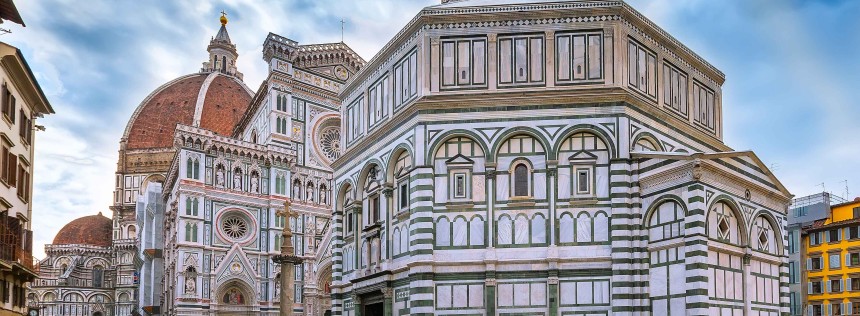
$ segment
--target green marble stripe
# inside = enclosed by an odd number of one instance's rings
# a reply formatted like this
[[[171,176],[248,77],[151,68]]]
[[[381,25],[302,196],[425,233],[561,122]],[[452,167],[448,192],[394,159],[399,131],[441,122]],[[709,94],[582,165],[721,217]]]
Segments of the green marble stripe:
[[[688,187],[688,191],[692,192],[693,191],[700,190],[704,190],[704,186],[701,184],[695,184]]]
[[[648,287],[650,283],[648,282],[650,281],[616,281],[611,283],[611,287],[616,288],[641,288]]]

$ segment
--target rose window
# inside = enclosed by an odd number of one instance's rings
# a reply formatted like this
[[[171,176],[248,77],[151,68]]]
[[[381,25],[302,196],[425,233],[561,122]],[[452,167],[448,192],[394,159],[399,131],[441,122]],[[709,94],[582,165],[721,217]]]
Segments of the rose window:
[[[340,130],[336,127],[329,127],[319,132],[319,142],[320,148],[324,156],[331,161],[335,160],[339,157],[341,152],[340,143]]]
[[[241,239],[246,236],[249,230],[249,226],[246,220],[238,216],[232,216],[225,218],[222,222],[222,229],[225,234],[230,237],[234,239]]]

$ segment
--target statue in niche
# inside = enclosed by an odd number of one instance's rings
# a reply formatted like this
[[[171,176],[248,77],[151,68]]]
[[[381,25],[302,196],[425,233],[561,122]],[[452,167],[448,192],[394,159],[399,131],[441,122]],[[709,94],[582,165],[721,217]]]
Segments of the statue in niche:
[[[300,198],[300,184],[297,180],[295,183],[294,181],[293,190],[292,199],[297,200]]]
[[[224,170],[222,165],[218,165],[216,172],[216,186],[223,187],[225,186],[225,177]]]
[[[326,186],[321,186],[320,190],[319,203],[323,205],[326,205],[327,195],[327,191],[325,187]]]
[[[237,170],[235,172],[234,170],[233,189],[236,190],[242,190],[241,171]]]
[[[250,188],[251,192],[255,193],[259,193],[258,189],[259,183],[259,177],[257,173],[255,172],[256,173],[252,173],[251,180]]]
[[[312,184],[309,183],[307,187],[306,194],[306,198],[308,202],[313,202],[313,198],[314,194],[313,192],[313,188]]]
[[[185,286],[185,293],[188,294],[195,294],[196,290],[196,282],[195,278],[191,277],[186,277]]]

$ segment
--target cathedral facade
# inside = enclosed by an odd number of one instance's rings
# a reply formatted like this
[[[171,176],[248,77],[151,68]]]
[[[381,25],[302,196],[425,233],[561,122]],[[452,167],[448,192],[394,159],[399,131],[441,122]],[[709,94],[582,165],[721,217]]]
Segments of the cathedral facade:
[[[364,61],[344,43],[303,45],[270,32],[264,43],[264,60],[269,66],[269,75],[255,94],[243,106],[235,120],[221,126],[223,119],[218,113],[208,112],[204,104],[199,122],[177,122],[169,141],[169,146],[175,153],[160,181],[153,182],[148,190],[153,193],[138,202],[135,212],[143,232],[140,255],[142,259],[140,295],[142,313],[172,315],[277,315],[279,310],[279,278],[289,277],[295,280],[293,311],[320,316],[330,310],[331,261],[330,240],[325,233],[330,229],[332,173],[331,163],[340,156],[340,104],[336,94],[348,78],[363,66]],[[224,26],[209,46],[211,58],[204,66],[205,76],[242,81],[232,66],[238,56]],[[271,260],[279,253],[283,242],[281,232],[289,224],[295,234],[291,242],[304,263],[295,266],[293,275],[281,276],[279,266]],[[296,219],[277,215],[288,199],[299,215]],[[215,126],[231,127],[221,131],[205,126],[207,115]]]
[[[751,151],[734,151],[723,143],[722,91],[723,73],[622,1],[577,1],[465,0],[449,1],[422,9],[341,91],[344,153],[334,164],[332,314],[336,315],[776,315],[788,313],[786,256],[783,248],[789,193]]]

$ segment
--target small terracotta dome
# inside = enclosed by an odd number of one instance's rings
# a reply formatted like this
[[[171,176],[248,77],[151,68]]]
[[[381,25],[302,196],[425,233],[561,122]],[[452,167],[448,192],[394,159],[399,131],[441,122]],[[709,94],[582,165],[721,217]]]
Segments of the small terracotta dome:
[[[111,246],[112,240],[112,220],[99,213],[98,215],[87,216],[76,219],[68,223],[58,232],[53,241],[53,245],[90,245],[94,246],[107,247]]]
[[[211,73],[200,73],[183,76],[163,85],[150,94],[139,106],[128,123],[124,134],[127,149],[147,149],[172,148],[174,133],[177,124],[200,127],[224,136],[231,136],[234,128],[245,113],[251,102],[252,93],[239,78],[216,72]]]

